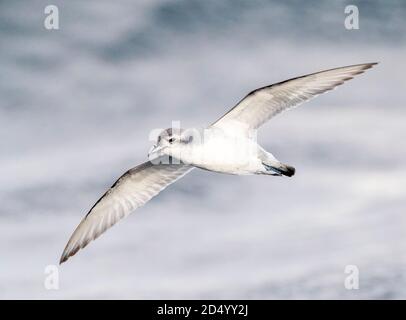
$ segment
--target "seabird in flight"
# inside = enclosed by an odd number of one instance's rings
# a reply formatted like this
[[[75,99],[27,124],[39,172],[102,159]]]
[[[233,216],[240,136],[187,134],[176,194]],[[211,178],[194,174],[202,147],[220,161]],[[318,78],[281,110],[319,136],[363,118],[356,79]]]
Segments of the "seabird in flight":
[[[162,131],[149,154],[149,160],[127,171],[112,186],[94,205],[80,223],[69,240],[60,259],[61,264],[121,219],[127,216],[136,209],[143,205],[169,185],[182,177],[196,167],[210,171],[240,175],[257,174],[277,176],[293,176],[295,172],[294,168],[279,161],[270,153],[257,144],[256,131],[260,126],[280,112],[292,108],[340,85],[375,65],[377,63],[366,63],[322,71],[284,81],[257,89],[248,94],[232,109],[202,132],[194,129],[185,130],[172,128]]]

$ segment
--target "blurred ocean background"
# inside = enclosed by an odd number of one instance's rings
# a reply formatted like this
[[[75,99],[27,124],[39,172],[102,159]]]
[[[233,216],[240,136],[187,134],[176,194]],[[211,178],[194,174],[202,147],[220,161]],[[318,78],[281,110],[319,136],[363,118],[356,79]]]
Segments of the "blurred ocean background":
[[[406,122],[405,85],[406,63],[406,1],[242,1],[146,0],[28,1],[0,1],[0,298],[73,299],[247,298],[252,299],[397,299],[406,298]],[[209,124],[222,115],[247,93],[255,88],[304,74],[335,67],[379,60],[379,65],[334,91],[273,119],[259,131],[260,143],[282,161],[295,166],[298,171],[293,178],[257,176],[237,177],[195,170],[109,231],[59,268],[60,290],[44,289],[45,267],[57,263],[67,240],[81,219],[98,198],[125,170],[145,161],[152,142],[148,139],[151,129],[171,127],[171,120],[179,120],[184,128]],[[44,9],[49,3],[59,7],[60,29],[51,31],[44,29]],[[360,30],[347,30],[344,26],[346,4],[357,4],[360,15]],[[360,290],[345,290],[346,265],[355,265],[359,268]]]

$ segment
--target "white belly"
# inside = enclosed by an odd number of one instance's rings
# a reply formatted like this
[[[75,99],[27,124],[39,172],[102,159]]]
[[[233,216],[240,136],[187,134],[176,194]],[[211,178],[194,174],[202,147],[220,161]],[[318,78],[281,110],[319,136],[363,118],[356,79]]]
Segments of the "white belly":
[[[181,157],[184,162],[207,170],[232,174],[253,174],[263,169],[261,162],[258,158],[258,145],[252,140],[240,137],[234,138],[224,136],[218,137],[206,138],[202,144],[193,145],[189,150],[183,153]]]

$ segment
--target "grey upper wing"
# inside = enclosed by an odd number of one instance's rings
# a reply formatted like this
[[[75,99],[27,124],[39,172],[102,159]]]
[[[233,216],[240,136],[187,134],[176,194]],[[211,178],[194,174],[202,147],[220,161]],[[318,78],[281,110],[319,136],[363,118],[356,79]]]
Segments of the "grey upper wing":
[[[60,263],[65,261],[80,249],[85,247],[89,242],[95,239],[118,221],[126,216],[139,207],[143,205],[169,185],[183,176],[193,168],[183,164],[153,164],[149,161],[140,165],[131,169],[121,176],[114,184],[96,203],[80,223],[69,240],[60,259]]]
[[[236,121],[241,123],[249,129],[257,129],[264,123],[271,118],[282,111],[296,106],[318,95],[335,88],[339,85],[370,68],[377,63],[366,63],[362,64],[349,66],[327,70],[295,78],[254,90],[244,98],[232,109],[212,125],[220,127],[231,121]]]

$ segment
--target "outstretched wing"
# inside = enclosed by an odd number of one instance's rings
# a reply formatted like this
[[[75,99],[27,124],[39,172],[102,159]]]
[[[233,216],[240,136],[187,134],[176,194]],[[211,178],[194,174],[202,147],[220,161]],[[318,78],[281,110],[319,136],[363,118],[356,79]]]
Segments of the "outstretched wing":
[[[294,107],[338,86],[351,79],[356,75],[360,74],[378,63],[366,63],[357,65],[342,67],[315,73],[295,78],[274,84],[252,91],[227,113],[213,124],[212,126],[222,127],[232,122],[237,122],[241,123],[248,129],[257,129],[263,124],[271,118],[284,110]]]
[[[60,263],[65,262],[69,257],[74,255],[79,249],[84,248],[91,241],[95,239],[121,219],[127,216],[133,211],[146,203],[169,185],[183,176],[193,168],[183,164],[154,164],[148,161],[140,165],[131,169],[122,175],[114,184],[96,203],[80,223],[69,240],[60,259]]]

